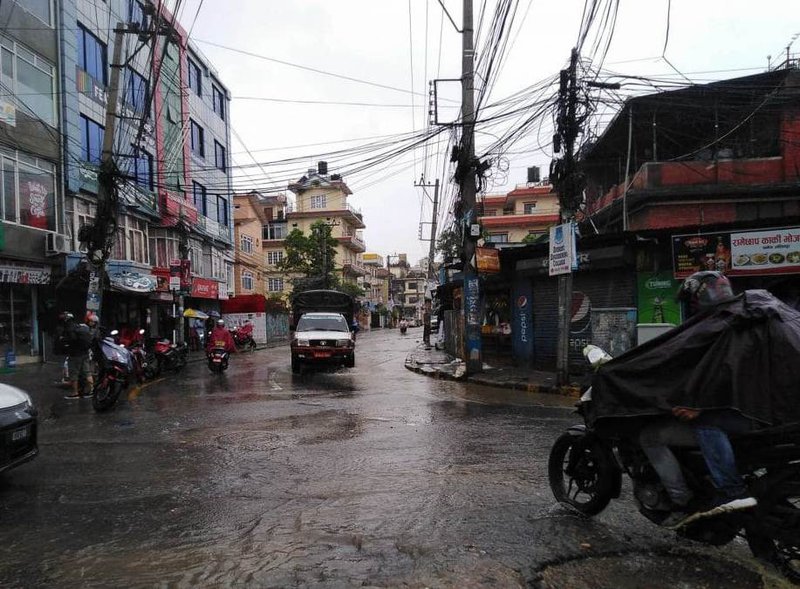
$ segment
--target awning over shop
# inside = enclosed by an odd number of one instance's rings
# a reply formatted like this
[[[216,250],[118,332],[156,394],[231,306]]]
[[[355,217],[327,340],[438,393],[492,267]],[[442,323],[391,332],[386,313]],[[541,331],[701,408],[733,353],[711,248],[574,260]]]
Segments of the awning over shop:
[[[186,318],[191,318],[205,320],[209,318],[209,315],[201,311],[194,309],[186,309],[182,315]]]

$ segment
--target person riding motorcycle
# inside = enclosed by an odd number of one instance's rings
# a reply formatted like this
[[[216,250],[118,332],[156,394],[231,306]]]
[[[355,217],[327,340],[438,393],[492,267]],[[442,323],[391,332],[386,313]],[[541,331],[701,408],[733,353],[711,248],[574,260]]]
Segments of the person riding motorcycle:
[[[209,354],[214,348],[224,348],[228,353],[236,353],[236,348],[234,340],[229,331],[225,328],[225,324],[223,320],[219,319],[208,337],[206,350]]]
[[[641,446],[668,493],[675,507],[662,526],[669,528],[682,527],[700,518],[720,515],[728,512],[754,508],[758,502],[748,492],[744,481],[737,470],[735,456],[728,435],[745,433],[752,430],[756,424],[734,409],[701,410],[696,408],[676,406],[672,408],[672,415],[643,427],[639,438]],[[735,298],[729,281],[722,273],[714,271],[702,271],[689,276],[681,286],[678,298],[687,305],[687,316],[709,311]],[[717,495],[710,504],[698,505],[683,475],[681,467],[670,447],[699,447],[710,474]]]

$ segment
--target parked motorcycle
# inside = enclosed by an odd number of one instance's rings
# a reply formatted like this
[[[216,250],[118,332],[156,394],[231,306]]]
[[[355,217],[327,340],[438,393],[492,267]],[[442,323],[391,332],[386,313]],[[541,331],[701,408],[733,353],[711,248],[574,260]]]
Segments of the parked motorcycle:
[[[723,545],[730,542],[744,529],[747,541],[754,555],[774,564],[793,582],[800,584],[800,437],[800,423],[756,431],[731,439],[737,458],[737,464],[748,486],[749,493],[759,501],[756,509],[696,520],[677,531],[683,537],[713,545]],[[558,501],[571,506],[586,516],[593,516],[604,510],[612,499],[620,498],[623,473],[632,480],[633,498],[640,513],[659,526],[670,514],[673,506],[666,491],[639,444],[639,428],[626,428],[625,420],[615,420],[613,425],[597,422],[597,428],[582,424],[571,427],[555,441],[549,456],[548,473],[551,490]],[[704,459],[698,448],[673,448],[696,498],[712,498],[715,491],[708,478]],[[591,402],[591,386],[580,400],[577,413],[586,418]],[[598,363],[610,359],[607,354],[595,352]]]
[[[184,343],[177,344],[172,342],[168,339],[162,339],[155,342],[153,349],[156,367],[155,372],[156,375],[165,370],[178,372],[186,366],[188,358],[188,346]]]
[[[137,331],[119,335],[119,344],[126,348],[130,351],[133,362],[133,375],[136,381],[141,384],[150,378],[152,378],[153,372],[147,370],[149,361],[148,355],[145,349],[144,338],[145,330],[141,329]]]
[[[208,365],[209,370],[214,373],[221,374],[228,368],[229,360],[229,352],[223,348],[217,347],[209,351],[207,355]]]
[[[257,346],[255,341],[252,336],[253,330],[253,325],[248,323],[239,327],[232,327],[230,331],[237,349],[237,351],[242,351],[247,350],[254,351]]]
[[[92,404],[95,411],[102,412],[110,410],[115,404],[121,393],[127,388],[129,376],[133,369],[133,361],[131,353],[123,346],[117,343],[118,332],[114,330],[107,336],[93,345],[92,354],[98,364],[97,379],[94,386]]]

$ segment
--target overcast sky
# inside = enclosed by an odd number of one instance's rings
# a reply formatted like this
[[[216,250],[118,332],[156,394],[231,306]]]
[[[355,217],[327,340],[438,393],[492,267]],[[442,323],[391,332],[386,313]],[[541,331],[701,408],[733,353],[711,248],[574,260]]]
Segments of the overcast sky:
[[[461,38],[433,0],[182,0],[178,16],[204,54],[211,60],[233,96],[231,107],[232,127],[261,166],[257,166],[233,135],[234,165],[249,166],[239,171],[239,180],[260,189],[283,185],[291,172],[268,163],[303,156],[292,168],[298,177],[325,154],[382,139],[364,139],[421,131],[427,126],[428,79],[460,77]],[[766,69],[768,55],[782,62],[786,47],[800,30],[796,0],[672,0],[666,58],[691,80],[705,81],[749,74]],[[449,184],[443,164],[446,134],[442,141],[344,179],[354,192],[350,203],[364,213],[367,249],[384,255],[406,251],[413,262],[427,254],[428,243],[417,240],[420,220],[430,221],[431,203],[414,183],[423,174],[431,182],[438,177]],[[555,74],[564,67],[576,41],[584,0],[520,0],[500,73],[492,87],[489,102],[500,100]],[[679,76],[661,57],[666,40],[668,0],[621,0],[615,32],[605,63],[607,69],[629,74]],[[538,164],[546,176],[551,132],[548,121],[537,137],[532,133],[501,159],[502,171],[494,171],[489,193],[503,193],[526,181],[526,167]],[[214,46],[208,42],[362,81],[356,82],[255,57]],[[443,119],[454,114],[458,88],[451,87],[439,103]],[[461,24],[461,0],[443,0],[453,18]],[[491,18],[496,0],[486,0],[486,23]],[[342,167],[367,156],[343,155]],[[489,134],[478,134],[478,149],[492,140]],[[452,202],[452,188],[443,189],[444,207]],[[475,20],[477,29],[482,2],[475,2]],[[338,171],[335,157],[329,157],[331,174]],[[356,103],[360,105],[322,104],[318,102]],[[425,224],[423,232],[428,237],[431,225]],[[800,39],[793,49],[800,52]]]

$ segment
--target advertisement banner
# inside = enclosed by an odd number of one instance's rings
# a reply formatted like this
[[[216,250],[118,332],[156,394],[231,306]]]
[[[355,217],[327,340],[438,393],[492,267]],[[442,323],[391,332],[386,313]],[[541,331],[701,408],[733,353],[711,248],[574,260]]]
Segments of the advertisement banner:
[[[717,270],[732,276],[737,276],[800,273],[800,228],[794,227],[741,232],[685,235],[672,236],[674,277],[680,279],[702,270]]]
[[[574,226],[571,222],[549,228],[550,229],[549,252],[549,275],[552,276],[569,273],[577,269],[577,254]]]
[[[731,234],[732,267],[729,275],[751,275],[800,273],[800,228],[787,228],[761,231],[744,232]]]
[[[193,281],[191,291],[191,296],[196,298],[217,299],[218,297],[218,289],[219,283],[214,280],[199,278],[195,278]]]
[[[180,287],[182,292],[187,293],[191,291],[192,284],[191,267],[191,261],[188,259],[183,259],[180,263]]]
[[[169,290],[178,292],[177,291],[181,290],[181,260],[173,260],[170,262],[169,275]]]
[[[685,278],[696,272],[706,270],[715,270],[726,273],[730,270],[731,252],[730,234],[726,233],[679,235],[672,238],[673,267],[675,278]]]
[[[24,284],[45,285],[50,283],[52,271],[51,267],[31,264],[0,260],[0,283],[13,283]]]
[[[528,364],[532,361],[534,349],[533,342],[533,328],[532,305],[533,300],[532,285],[530,279],[518,279],[514,281],[512,295],[512,349],[513,357],[524,365]]]
[[[655,273],[640,273],[637,278],[638,286],[638,323],[666,323],[677,325],[681,324],[681,315],[680,306],[676,299],[676,294],[681,284],[680,280],[675,280],[670,272],[659,272]]]

